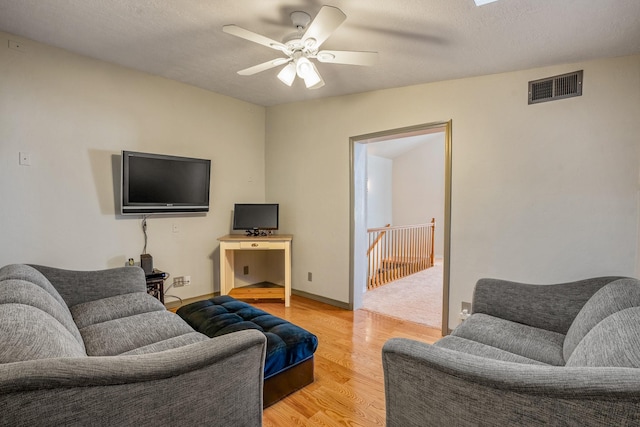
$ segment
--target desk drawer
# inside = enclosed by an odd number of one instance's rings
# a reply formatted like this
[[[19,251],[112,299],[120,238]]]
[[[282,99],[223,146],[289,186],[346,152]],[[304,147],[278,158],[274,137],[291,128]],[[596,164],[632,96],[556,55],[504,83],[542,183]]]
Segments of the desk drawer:
[[[244,242],[240,242],[240,249],[274,249],[281,248],[282,244],[278,242],[258,241],[248,241]]]

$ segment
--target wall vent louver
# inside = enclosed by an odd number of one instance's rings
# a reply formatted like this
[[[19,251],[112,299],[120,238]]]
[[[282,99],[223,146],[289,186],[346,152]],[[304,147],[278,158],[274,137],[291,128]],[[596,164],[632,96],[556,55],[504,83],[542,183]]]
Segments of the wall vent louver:
[[[581,96],[582,94],[583,70],[547,78],[537,80],[529,82],[528,95],[528,104],[533,104],[572,97]]]

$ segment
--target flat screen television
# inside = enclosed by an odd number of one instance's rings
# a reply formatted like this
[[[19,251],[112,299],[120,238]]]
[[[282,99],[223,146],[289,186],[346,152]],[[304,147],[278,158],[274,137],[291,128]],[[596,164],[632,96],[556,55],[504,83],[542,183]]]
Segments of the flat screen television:
[[[204,212],[208,212],[209,208],[210,176],[211,160],[129,151],[122,151],[121,196],[121,213],[125,215],[130,214],[154,214],[158,213],[169,214]]]
[[[246,230],[248,234],[259,235],[261,231],[272,230],[277,230],[279,226],[279,204],[235,204],[233,216],[233,230]]]

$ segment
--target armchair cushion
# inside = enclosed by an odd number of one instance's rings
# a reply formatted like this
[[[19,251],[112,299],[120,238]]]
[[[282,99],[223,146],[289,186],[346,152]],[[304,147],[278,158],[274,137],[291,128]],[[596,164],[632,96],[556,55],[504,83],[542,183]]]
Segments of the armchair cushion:
[[[157,298],[151,298],[145,293],[138,292],[119,295],[102,299],[79,304],[71,308],[71,312],[76,323],[80,329],[99,323],[149,312],[156,311],[166,311],[164,306]]]
[[[507,362],[523,363],[536,365],[546,365],[542,362],[528,358],[488,345],[456,336],[450,335],[444,337],[433,344],[436,347],[444,348],[450,350],[465,352],[467,354],[473,355],[485,358]]]
[[[23,304],[2,304],[0,311],[0,336],[2,336],[2,345],[0,345],[0,363],[20,362],[30,360],[66,357],[87,357],[83,347],[69,331],[59,322],[49,314],[35,307]]]
[[[593,294],[605,285],[623,277],[598,277],[568,283],[545,285],[527,284],[498,279],[487,278],[479,280],[476,285],[472,302],[473,312],[487,314],[500,318],[546,330],[566,334],[576,316]]]
[[[550,365],[561,366],[565,363],[562,353],[564,335],[559,333],[541,329],[484,314],[479,313],[471,316],[452,332],[453,336],[464,338],[474,341],[530,359],[545,363]]]
[[[208,337],[196,331],[190,333],[184,334],[171,338],[160,341],[122,353],[122,355],[138,355],[142,354],[155,353],[181,347],[202,341],[208,340]]]
[[[0,363],[8,363],[34,359],[44,359],[60,357],[77,357],[86,356],[83,340],[68,308],[56,290],[41,273],[29,266],[15,264],[5,266],[0,269],[0,335],[4,338],[0,348]]]
[[[640,306],[640,281],[630,278],[626,278],[615,281],[604,286],[591,297],[577,315],[567,333],[563,348],[563,352],[565,360],[569,360],[573,352],[586,335],[600,322],[612,314],[624,309],[637,306]]]
[[[137,348],[146,346],[182,335],[194,332],[192,328],[176,315],[167,311],[154,311],[95,324],[81,329],[81,333],[84,338],[87,354],[91,356],[114,356]],[[161,329],[155,325],[162,325]]]
[[[94,271],[77,271],[60,269],[52,267],[33,265],[33,267],[42,273],[60,295],[68,307],[72,307],[83,302],[92,301],[117,295],[139,292],[147,292],[144,271],[140,268],[123,267]]]
[[[584,338],[578,345],[567,362],[566,367],[577,367],[581,366],[592,367],[619,367],[640,368],[640,327],[640,307],[632,307],[617,312],[607,317],[596,325]]]
[[[55,293],[53,294],[37,284],[23,280],[9,279],[7,280],[0,280],[0,307],[9,304],[17,304],[35,308],[50,316],[71,334],[82,348],[84,348],[84,344],[79,331],[66,305],[61,305],[55,297]],[[35,323],[35,318],[30,320]],[[49,323],[53,319],[48,319]]]
[[[12,279],[24,281],[35,285],[41,288],[49,294],[60,304],[60,309],[65,310],[70,316],[70,313],[66,303],[59,293],[45,276],[38,270],[28,265],[22,264],[11,264],[0,268],[0,281],[8,280]]]

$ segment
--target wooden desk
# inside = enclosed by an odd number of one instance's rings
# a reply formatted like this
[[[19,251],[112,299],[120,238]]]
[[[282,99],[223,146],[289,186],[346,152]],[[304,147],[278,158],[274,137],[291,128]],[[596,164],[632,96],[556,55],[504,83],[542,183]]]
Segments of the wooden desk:
[[[291,247],[292,235],[277,235],[258,237],[239,235],[227,235],[219,238],[220,244],[220,286],[221,295],[228,295],[244,299],[283,299],[286,307],[290,307],[291,285]],[[252,287],[234,288],[235,282],[234,252],[238,250],[279,250],[284,251],[284,287]]]

